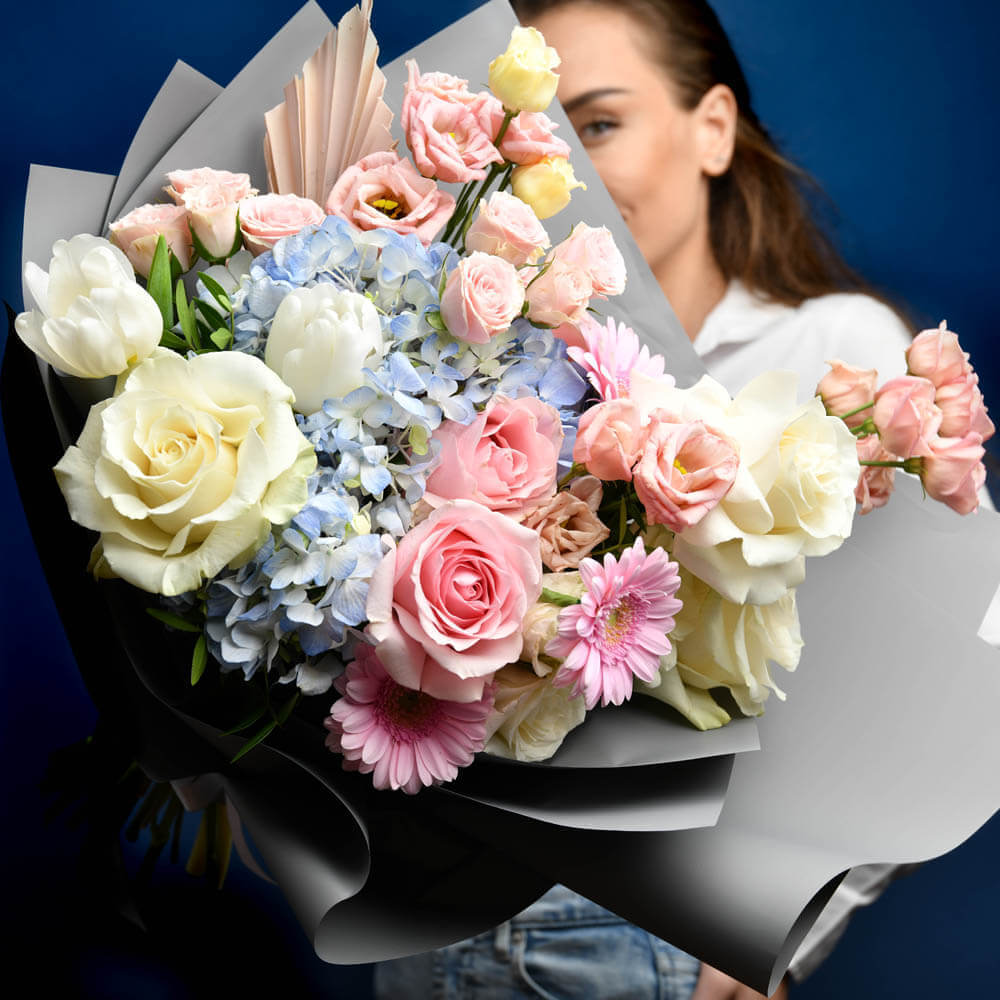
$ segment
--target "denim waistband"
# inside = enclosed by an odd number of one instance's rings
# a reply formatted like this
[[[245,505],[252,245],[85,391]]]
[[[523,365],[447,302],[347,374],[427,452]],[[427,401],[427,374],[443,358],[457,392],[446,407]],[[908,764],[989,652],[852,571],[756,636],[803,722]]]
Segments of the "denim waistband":
[[[620,917],[562,885],[556,885],[510,920],[511,925],[517,927],[526,927],[556,923],[605,924],[626,923]]]

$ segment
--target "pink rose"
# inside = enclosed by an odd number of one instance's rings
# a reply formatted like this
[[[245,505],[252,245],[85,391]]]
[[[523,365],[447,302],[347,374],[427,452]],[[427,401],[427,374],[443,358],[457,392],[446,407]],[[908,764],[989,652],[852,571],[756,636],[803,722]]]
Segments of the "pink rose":
[[[994,435],[995,428],[987,413],[982,394],[978,386],[978,377],[973,371],[966,375],[937,386],[935,402],[942,412],[942,421],[939,432],[941,436],[954,437],[963,437],[970,431],[980,434],[984,442]]]
[[[510,121],[500,144],[500,150],[506,160],[521,166],[533,165],[548,156],[569,158],[571,150],[567,143],[553,134],[558,125],[542,112],[523,111]],[[495,140],[501,129],[505,113],[503,106],[497,98],[490,94],[483,92],[476,96],[471,109],[478,119],[482,130]]]
[[[406,140],[418,170],[426,177],[434,177],[445,182],[462,183],[484,179],[486,175],[485,166],[492,163],[503,163],[503,158],[470,109],[462,104],[443,99],[430,92],[417,92],[409,95],[411,104],[408,110]]]
[[[827,362],[832,369],[820,381],[817,387],[817,394],[821,396],[828,414],[836,416],[842,416],[874,402],[877,382],[877,370],[857,368],[837,359]],[[852,429],[858,427],[871,416],[873,410],[869,408],[853,415],[845,421]]]
[[[612,234],[606,227],[593,228],[584,223],[578,223],[573,229],[571,235],[554,249],[553,255],[568,264],[574,265],[586,273],[592,286],[594,293],[603,297],[622,294],[626,283],[626,269],[624,260],[614,241]]]
[[[434,507],[453,499],[472,499],[487,508],[519,519],[526,510],[556,493],[557,464],[563,437],[560,417],[555,409],[532,396],[514,400],[496,395],[469,425],[445,420],[433,434],[442,444],[438,464],[428,477],[424,499]]]
[[[641,456],[634,470],[635,490],[645,510],[648,524],[662,524],[677,533],[696,524],[726,495],[734,482],[739,466],[739,454],[736,446],[728,437],[698,421],[683,423],[661,410],[653,412]]]
[[[386,228],[402,234],[414,233],[427,246],[452,216],[456,199],[438,188],[434,181],[421,176],[409,162],[390,151],[371,153],[351,166],[338,179],[326,201],[327,214],[340,216],[362,231]]]
[[[524,299],[524,288],[514,266],[502,258],[479,252],[474,252],[462,259],[449,275],[440,302],[441,315],[450,333],[458,339],[470,343],[485,344],[494,336],[508,329],[516,317],[520,314]]]
[[[930,441],[930,452],[923,457],[921,479],[925,490],[932,498],[944,503],[960,514],[967,514],[976,510],[979,503],[979,492],[985,482],[986,471],[982,461],[985,452],[978,434],[970,432],[961,438],[938,437]]]
[[[540,274],[531,281],[526,293],[529,302],[528,317],[532,322],[555,327],[568,323],[578,325],[585,315],[594,290],[588,274],[576,265],[555,257],[544,265]]]
[[[479,251],[501,257],[517,267],[535,261],[550,244],[546,231],[529,206],[514,196],[505,192],[495,191],[488,201],[480,201],[479,213],[467,232],[465,243],[469,251]]]
[[[479,700],[490,676],[502,666],[517,659],[521,650],[521,622],[540,594],[542,569],[537,534],[506,517],[470,501],[456,500],[436,509],[424,522],[409,531],[378,565],[371,578],[366,609],[368,632],[377,644],[377,657],[396,682],[439,698],[467,702]]]
[[[193,250],[188,222],[188,212],[183,206],[163,204],[147,204],[136,208],[110,225],[110,240],[125,253],[136,272],[144,277],[148,277],[159,236],[164,235],[168,246],[185,272],[190,268],[193,257]]]
[[[573,454],[574,462],[582,464],[594,475],[604,481],[632,481],[632,469],[643,451],[647,430],[642,423],[639,407],[630,399],[616,399],[597,404],[584,412],[580,419]]]
[[[528,511],[523,520],[522,525],[538,532],[543,565],[554,571],[578,568],[581,560],[587,557],[595,547],[609,537],[610,531],[597,516],[603,494],[602,483],[594,476],[583,476],[573,481],[568,490],[561,491]]]
[[[936,386],[964,377],[973,370],[968,362],[968,354],[962,350],[956,334],[947,329],[943,322],[938,329],[925,330],[916,336],[906,351],[908,371],[912,375],[926,378]]]
[[[862,465],[858,482],[855,491],[856,501],[861,505],[860,510],[861,515],[870,513],[873,509],[884,506],[888,501],[894,488],[895,468],[891,467]],[[859,461],[891,461],[897,458],[885,449],[877,434],[872,434],[859,439],[857,443]]]
[[[268,194],[244,200],[240,206],[240,225],[245,247],[257,256],[271,249],[279,239],[295,235],[307,227],[320,225],[326,217],[322,208],[310,199],[291,194]]]
[[[228,259],[239,246],[236,244],[239,231],[237,223],[238,203],[228,199],[227,191],[220,187],[206,185],[187,188],[181,197],[181,203],[188,212],[190,227],[210,260]]]
[[[929,442],[938,432],[943,415],[934,402],[935,392],[933,384],[926,379],[908,375],[894,378],[883,385],[876,394],[872,416],[884,448],[903,459],[911,457],[929,454]]]
[[[190,190],[202,187],[221,188],[229,202],[238,202],[257,193],[251,186],[250,176],[245,173],[237,173],[205,167],[172,171],[167,174],[169,186],[164,189],[177,204],[182,203],[183,197]]]

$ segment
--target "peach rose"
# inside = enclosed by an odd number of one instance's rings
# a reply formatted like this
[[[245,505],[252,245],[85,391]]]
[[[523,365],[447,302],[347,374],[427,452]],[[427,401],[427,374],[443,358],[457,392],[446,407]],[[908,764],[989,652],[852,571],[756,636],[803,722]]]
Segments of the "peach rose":
[[[568,490],[562,491],[528,511],[521,523],[539,533],[543,565],[554,571],[578,568],[581,560],[588,556],[595,547],[609,537],[610,531],[597,516],[603,494],[602,484],[595,476],[584,476],[572,482]]]
[[[402,234],[414,233],[427,246],[447,222],[456,207],[454,197],[438,189],[434,181],[421,176],[409,161],[390,151],[371,153],[351,166],[338,178],[326,201],[327,214],[340,216],[362,231],[386,228]]]
[[[136,272],[144,277],[148,277],[159,236],[164,235],[168,246],[185,272],[190,268],[193,258],[193,249],[188,222],[188,212],[183,206],[162,204],[147,204],[136,208],[110,225],[110,240],[125,253]]]
[[[257,256],[271,249],[279,239],[295,235],[309,226],[317,226],[325,220],[325,214],[322,208],[310,199],[291,194],[267,194],[242,201],[240,208],[240,225],[245,247]]]
[[[820,381],[817,387],[817,393],[822,399],[829,415],[842,416],[874,402],[877,382],[877,370],[854,367],[836,358],[826,363],[832,368]],[[853,429],[861,425],[873,413],[870,408],[853,415],[846,420],[847,425]]]
[[[535,261],[550,244],[548,235],[530,207],[515,196],[501,191],[495,191],[487,201],[480,201],[479,213],[467,232],[466,247],[471,251],[479,251],[501,257],[517,267]]]
[[[930,454],[929,441],[937,434],[941,424],[942,413],[935,403],[935,389],[932,383],[925,378],[906,375],[891,379],[877,391],[872,415],[884,447],[889,451],[903,458]]]
[[[524,299],[524,288],[514,266],[503,258],[476,251],[463,258],[448,276],[440,304],[441,315],[450,333],[458,339],[470,343],[485,344],[494,336],[507,330],[521,311]]]
[[[532,322],[555,327],[568,323],[577,325],[584,317],[594,291],[589,275],[575,264],[554,257],[543,266],[543,270],[532,280],[526,290],[529,306],[527,315]]]
[[[598,404],[585,411],[580,419],[573,454],[574,462],[582,464],[594,475],[604,481],[632,481],[632,468],[642,455],[647,429],[643,426],[639,407],[629,399],[617,399]]]
[[[960,514],[967,514],[977,510],[979,502],[978,494],[985,481],[986,473],[982,460],[985,453],[980,435],[970,432],[961,438],[935,438],[930,443],[929,453],[923,457],[921,479],[925,490],[932,498],[944,503]]]
[[[593,228],[581,222],[574,227],[570,236],[554,249],[554,256],[568,264],[574,265],[587,274],[595,294],[603,297],[623,294],[626,282],[626,269],[624,260],[614,241],[612,234],[606,227]]]
[[[445,420],[432,436],[442,443],[438,464],[428,477],[424,499],[434,507],[453,499],[468,499],[518,519],[529,509],[555,493],[558,459],[563,437],[560,417],[555,409],[532,396],[514,400],[496,395],[469,425]]]
[[[937,387],[943,384],[964,377],[973,370],[968,362],[968,354],[963,351],[955,333],[947,329],[946,325],[943,321],[939,328],[926,330],[918,334],[906,351],[907,365],[909,374],[926,378]]]
[[[859,505],[861,515],[870,513],[873,509],[884,506],[888,501],[894,488],[895,468],[880,466],[867,466],[862,464],[861,471],[855,491],[855,498]],[[857,444],[859,461],[891,461],[897,458],[885,449],[877,434],[872,434],[859,439]]]

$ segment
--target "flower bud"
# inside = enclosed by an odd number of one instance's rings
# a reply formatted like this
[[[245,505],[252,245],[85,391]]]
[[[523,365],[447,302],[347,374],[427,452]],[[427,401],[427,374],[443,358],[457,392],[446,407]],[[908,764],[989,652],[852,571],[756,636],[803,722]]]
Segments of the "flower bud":
[[[530,205],[539,219],[546,219],[556,214],[569,204],[572,190],[579,188],[586,190],[586,185],[576,179],[569,161],[562,157],[546,157],[537,163],[529,166],[515,168],[511,176],[512,189],[515,196]]]
[[[552,70],[561,63],[555,49],[547,46],[541,33],[535,27],[514,27],[507,50],[490,63],[488,80],[491,91],[509,111],[543,112],[554,98],[560,77]]]

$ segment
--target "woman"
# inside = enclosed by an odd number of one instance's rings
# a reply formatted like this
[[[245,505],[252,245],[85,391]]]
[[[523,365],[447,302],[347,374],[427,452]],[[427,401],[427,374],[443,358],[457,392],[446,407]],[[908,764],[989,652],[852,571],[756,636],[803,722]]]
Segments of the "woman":
[[[814,223],[799,192],[800,173],[779,154],[752,109],[747,83],[729,42],[712,9],[702,0],[513,0],[521,21],[538,27],[561,56],[559,99],[680,321],[711,374],[733,392],[763,370],[784,367],[799,371],[802,398],[812,395],[831,358],[878,369],[883,378],[902,372],[909,331],[893,310],[869,294]],[[375,978],[379,997],[449,996],[475,999],[509,997],[646,997],[749,1000],[759,994],[560,886],[496,931],[438,952],[380,965]],[[854,869],[792,964],[800,978],[827,955],[853,907],[872,900],[890,879],[891,865]]]

